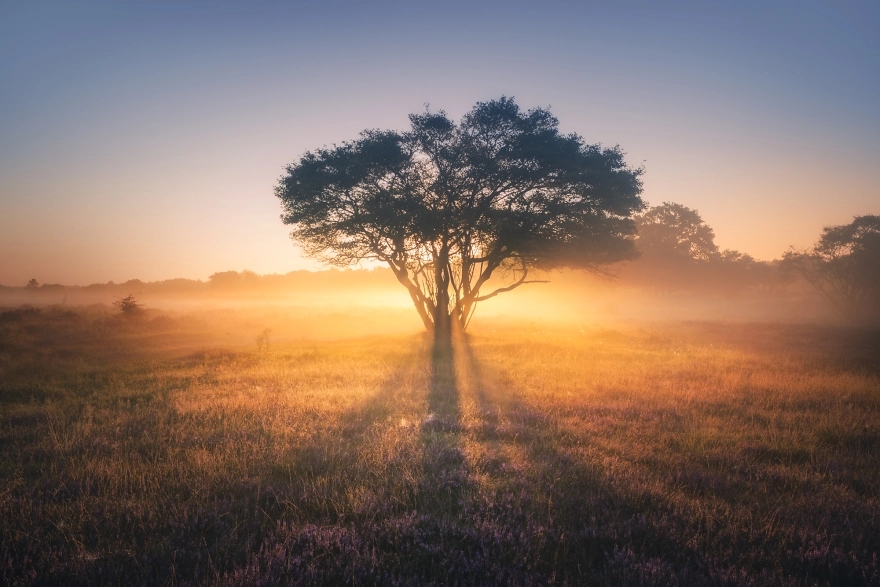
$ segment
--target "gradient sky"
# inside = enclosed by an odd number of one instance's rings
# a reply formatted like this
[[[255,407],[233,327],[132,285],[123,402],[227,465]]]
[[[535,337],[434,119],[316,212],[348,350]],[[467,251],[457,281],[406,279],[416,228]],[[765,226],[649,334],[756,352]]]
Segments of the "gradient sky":
[[[425,102],[458,118],[477,101],[508,95],[524,107],[550,106],[565,132],[576,131],[589,141],[622,146],[633,166],[645,165],[645,198],[651,205],[670,200],[697,209],[716,234],[716,244],[767,259],[777,258],[791,245],[803,247],[815,241],[823,225],[848,223],[852,216],[880,211],[880,3],[800,2],[645,2],[339,2],[257,3],[177,2],[139,3],[0,1],[0,284],[20,285],[33,276],[41,282],[73,284],[139,279],[200,278],[229,269],[272,273],[319,266],[300,255],[287,236],[273,188],[285,165],[312,148],[354,138],[365,128],[406,128],[407,114],[423,110]]]

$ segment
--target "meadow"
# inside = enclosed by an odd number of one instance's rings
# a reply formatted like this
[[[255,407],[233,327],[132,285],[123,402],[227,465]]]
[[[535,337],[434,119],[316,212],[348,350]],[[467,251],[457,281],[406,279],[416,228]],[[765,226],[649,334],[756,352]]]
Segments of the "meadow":
[[[446,349],[414,331],[367,335],[358,330],[331,340],[269,334],[244,320],[235,332],[194,315],[155,313],[131,321],[93,309],[5,309],[0,318],[0,583],[10,585],[495,585],[880,585],[880,332],[822,326],[689,322],[595,327],[481,322]]]

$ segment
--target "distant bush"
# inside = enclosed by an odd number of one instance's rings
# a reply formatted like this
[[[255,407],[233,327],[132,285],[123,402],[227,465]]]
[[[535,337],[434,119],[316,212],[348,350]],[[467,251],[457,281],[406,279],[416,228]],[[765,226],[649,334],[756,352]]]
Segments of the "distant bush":
[[[139,302],[136,299],[131,293],[128,296],[113,302],[113,306],[117,308],[123,316],[132,317],[139,315],[144,311],[144,306]]]

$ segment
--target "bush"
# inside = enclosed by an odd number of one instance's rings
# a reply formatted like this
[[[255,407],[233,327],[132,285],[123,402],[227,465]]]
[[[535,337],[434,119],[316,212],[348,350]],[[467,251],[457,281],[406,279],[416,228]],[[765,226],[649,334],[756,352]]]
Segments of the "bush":
[[[139,303],[133,295],[129,294],[128,296],[113,302],[113,306],[117,308],[123,316],[132,317],[139,315],[143,312],[144,308],[143,304]]]

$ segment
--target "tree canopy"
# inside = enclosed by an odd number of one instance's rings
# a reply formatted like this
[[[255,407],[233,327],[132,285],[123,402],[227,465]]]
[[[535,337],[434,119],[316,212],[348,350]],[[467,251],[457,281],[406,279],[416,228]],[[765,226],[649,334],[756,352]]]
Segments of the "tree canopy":
[[[528,283],[535,270],[567,267],[598,271],[606,264],[635,258],[633,214],[642,209],[640,170],[628,167],[621,149],[586,143],[580,135],[560,133],[557,119],[546,109],[521,110],[511,97],[479,103],[457,123],[441,111],[410,115],[409,131],[365,130],[356,140],[311,151],[287,167],[275,190],[283,205],[282,221],[292,226],[291,238],[311,255],[333,265],[346,266],[368,259],[387,263],[410,296],[427,330],[447,332],[454,323],[465,329],[478,303]],[[487,291],[487,283],[493,275],[507,278]]]
[[[709,261],[718,255],[718,249],[714,242],[714,230],[704,222],[697,211],[676,203],[665,202],[661,205],[654,207],[636,217],[639,248],[643,253],[677,257],[693,260]]]
[[[783,266],[806,279],[827,302],[843,317],[855,321],[880,318],[880,215],[857,216],[850,224],[825,227],[817,243],[809,250],[790,250],[783,257]]]

